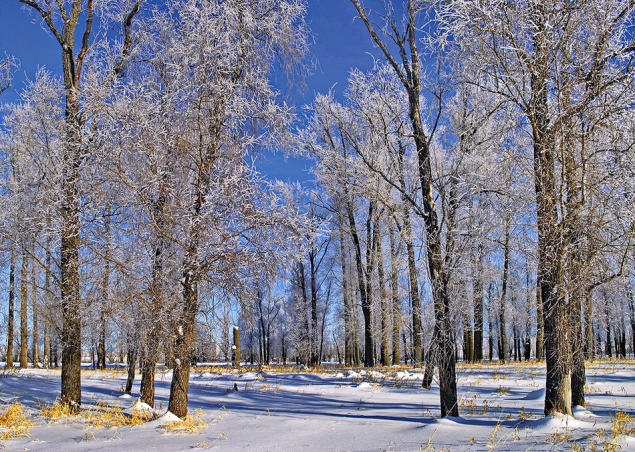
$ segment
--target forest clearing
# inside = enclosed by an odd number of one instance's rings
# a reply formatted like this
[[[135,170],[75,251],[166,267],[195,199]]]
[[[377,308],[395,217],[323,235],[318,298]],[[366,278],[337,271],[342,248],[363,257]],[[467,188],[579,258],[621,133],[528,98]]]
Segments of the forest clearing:
[[[8,426],[7,448],[85,450],[223,448],[229,450],[610,450],[631,448],[635,343],[635,0],[449,0],[5,0],[0,7],[0,152],[0,360],[7,362],[0,383]],[[291,158],[300,163],[292,177],[276,177],[266,170]],[[321,65],[341,68],[337,78],[323,77]],[[328,83],[310,90],[312,76]],[[230,365],[250,364],[246,371],[230,371]],[[318,62],[315,43],[327,43]],[[324,362],[344,364],[346,368],[321,368]],[[296,367],[266,367],[276,363],[295,363]],[[203,368],[205,361],[228,367]],[[349,55],[368,55],[352,64]]]
[[[523,451],[606,451],[629,450],[635,446],[635,397],[635,362],[628,360],[597,360],[587,366],[587,408],[575,407],[573,418],[560,415],[543,417],[545,364],[531,362],[508,364],[457,365],[460,417],[440,418],[437,384],[428,391],[421,389],[422,373],[404,366],[363,370],[323,367],[313,373],[290,366],[234,369],[220,366],[201,366],[192,370],[190,392],[191,418],[171,423],[165,415],[172,372],[158,372],[156,379],[156,408],[151,421],[129,426],[113,413],[118,407],[127,418],[133,418],[139,381],[135,383],[132,396],[122,394],[126,376],[123,369],[82,370],[82,411],[75,415],[52,419],[43,415],[59,397],[60,372],[56,370],[28,369],[4,374],[0,382],[0,398],[5,412],[8,404],[20,402],[33,425],[17,438],[1,441],[0,450],[18,450],[111,451],[243,450],[274,451]],[[1,437],[8,431],[0,413]]]

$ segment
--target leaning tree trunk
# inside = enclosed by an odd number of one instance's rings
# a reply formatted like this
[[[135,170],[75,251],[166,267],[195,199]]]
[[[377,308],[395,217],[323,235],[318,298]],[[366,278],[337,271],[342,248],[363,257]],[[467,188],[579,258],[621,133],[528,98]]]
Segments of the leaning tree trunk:
[[[448,289],[449,277],[449,268],[445,268],[445,262],[441,240],[441,231],[433,186],[432,161],[429,139],[421,117],[421,97],[422,89],[420,65],[420,57],[417,45],[417,2],[409,0],[407,6],[404,38],[397,32],[399,37],[396,41],[399,61],[391,52],[384,41],[380,38],[366,12],[359,0],[351,0],[374,42],[381,50],[403,85],[408,97],[409,116],[417,158],[418,173],[421,192],[421,205],[426,235],[426,247],[434,310],[437,342],[437,361],[439,373],[441,416],[458,416],[458,402],[456,382],[456,361],[453,328],[450,313],[450,298]],[[452,253],[452,246],[448,245],[445,252]],[[455,256],[445,256],[447,260]],[[416,343],[422,339],[417,336]],[[395,31],[397,25],[393,22]],[[452,239],[449,233],[448,240]]]

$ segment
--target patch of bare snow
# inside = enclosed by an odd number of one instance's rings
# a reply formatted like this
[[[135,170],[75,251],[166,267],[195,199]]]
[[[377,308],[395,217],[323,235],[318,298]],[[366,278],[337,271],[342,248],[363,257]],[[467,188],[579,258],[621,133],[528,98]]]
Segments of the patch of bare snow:
[[[589,427],[588,423],[577,419],[571,416],[558,413],[554,413],[541,419],[524,421],[523,426],[532,430],[535,432],[550,432],[559,431],[563,429],[568,429],[587,428]]]
[[[598,418],[598,417],[585,407],[577,405],[573,409],[573,417],[579,420],[586,421],[592,421]]]
[[[131,411],[152,412],[153,408],[149,405],[139,400],[138,400],[131,406]]]

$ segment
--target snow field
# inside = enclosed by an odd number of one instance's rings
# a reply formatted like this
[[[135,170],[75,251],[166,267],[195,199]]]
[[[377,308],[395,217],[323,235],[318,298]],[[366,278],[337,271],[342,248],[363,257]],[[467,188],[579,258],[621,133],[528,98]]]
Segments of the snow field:
[[[587,407],[575,407],[572,416],[543,416],[544,390],[544,365],[526,364],[458,366],[460,411],[462,417],[439,419],[438,387],[435,383],[429,392],[420,388],[422,372],[404,368],[365,369],[323,371],[314,374],[306,371],[277,373],[273,367],[262,371],[249,370],[243,373],[202,369],[192,372],[190,384],[190,423],[179,429],[180,420],[166,411],[170,380],[168,373],[157,373],[157,402],[154,408],[137,402],[139,379],[135,383],[132,397],[121,395],[126,373],[112,370],[83,372],[83,409],[89,411],[104,407],[119,407],[129,416],[138,411],[151,414],[152,420],[141,425],[117,427],[99,427],[80,417],[53,420],[40,416],[41,408],[53,404],[59,395],[60,373],[56,370],[27,369],[0,379],[0,400],[5,406],[15,401],[22,403],[34,424],[28,436],[1,442],[0,449],[15,450],[114,451],[172,451],[206,449],[226,451],[379,451],[430,451],[621,450],[635,450],[635,422],[632,417],[635,410],[635,363],[631,360],[619,362],[597,362],[588,366]]]

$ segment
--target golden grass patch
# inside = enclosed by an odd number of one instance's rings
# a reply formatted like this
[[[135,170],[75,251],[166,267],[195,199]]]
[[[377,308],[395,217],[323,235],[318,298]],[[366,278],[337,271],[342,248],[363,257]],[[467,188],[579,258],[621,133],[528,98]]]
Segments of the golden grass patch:
[[[193,414],[188,414],[184,419],[177,421],[170,421],[160,427],[171,433],[188,433],[190,434],[197,433],[201,430],[207,428],[208,424],[200,418],[205,414],[201,409],[197,409]]]
[[[64,419],[78,415],[78,412],[71,407],[70,405],[61,403],[60,401],[57,401],[51,405],[40,405],[40,416],[48,418],[53,420]]]
[[[0,415],[0,440],[5,440],[20,437],[29,436],[29,431],[33,424],[28,413],[25,412],[22,404],[16,401],[8,406]]]
[[[145,412],[140,410],[135,410],[130,414],[125,413],[121,407],[117,406],[110,406],[104,402],[98,402],[96,407],[83,409],[79,411],[75,411],[67,405],[57,401],[53,405],[40,407],[40,416],[48,418],[52,420],[58,420],[75,418],[82,421],[95,428],[108,428],[141,425],[151,420],[153,415],[149,412]]]

